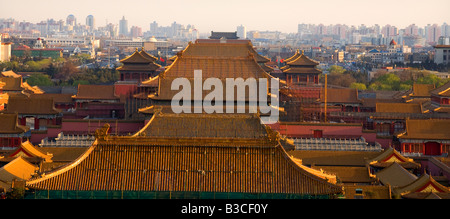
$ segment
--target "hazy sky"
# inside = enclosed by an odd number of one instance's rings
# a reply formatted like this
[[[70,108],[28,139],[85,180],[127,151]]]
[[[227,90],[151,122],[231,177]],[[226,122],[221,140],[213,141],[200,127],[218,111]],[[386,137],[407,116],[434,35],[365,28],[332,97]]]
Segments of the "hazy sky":
[[[445,22],[450,24],[450,0],[334,0],[219,0],[170,0],[166,1],[140,0],[52,0],[33,1],[29,0],[1,0],[0,18],[13,18],[20,21],[38,22],[51,18],[56,20],[65,19],[70,14],[75,15],[78,23],[85,24],[86,16],[92,14],[95,18],[97,26],[104,26],[107,22],[118,24],[120,19],[125,16],[129,23],[129,28],[133,25],[142,27],[143,31],[147,31],[151,22],[156,21],[161,26],[168,26],[174,22],[186,25],[191,24],[195,25],[198,30],[203,33],[213,31],[235,31],[237,26],[243,24],[249,30],[276,30],[284,32],[297,32],[298,23],[325,24],[338,24],[357,25],[364,24],[368,26],[375,24],[385,25],[390,24],[403,28],[413,23],[419,26],[436,23],[440,25]]]

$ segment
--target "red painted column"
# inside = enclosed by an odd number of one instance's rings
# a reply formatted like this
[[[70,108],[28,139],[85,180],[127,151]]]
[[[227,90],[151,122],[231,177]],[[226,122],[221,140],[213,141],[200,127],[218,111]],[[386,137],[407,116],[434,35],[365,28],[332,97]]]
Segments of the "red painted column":
[[[22,117],[20,123],[22,125],[26,125],[26,117]]]
[[[39,118],[35,117],[35,121],[34,128],[35,130],[39,130]]]
[[[390,127],[390,134],[393,134],[394,132],[394,122],[391,122]]]

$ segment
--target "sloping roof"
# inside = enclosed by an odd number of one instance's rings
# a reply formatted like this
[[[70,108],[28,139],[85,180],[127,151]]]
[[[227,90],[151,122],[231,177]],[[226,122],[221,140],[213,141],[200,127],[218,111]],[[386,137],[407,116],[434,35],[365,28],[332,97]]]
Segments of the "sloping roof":
[[[425,173],[420,177],[414,181],[409,184],[402,187],[397,188],[393,190],[396,194],[404,195],[410,193],[425,192],[446,193],[450,193],[450,189],[440,184],[433,179],[433,177]]]
[[[119,61],[122,63],[126,64],[130,63],[131,64],[143,64],[141,63],[147,64],[153,62],[153,60],[149,59],[142,54],[144,53],[140,53],[136,47],[136,51],[131,55]]]
[[[32,86],[27,83],[28,82],[23,82],[22,76],[10,71],[7,72],[2,72],[2,74],[0,77],[0,82],[4,82],[3,90],[6,92],[14,92],[21,91],[26,93],[35,94],[41,94],[45,92],[37,86]]]
[[[124,64],[123,65],[118,67],[117,70],[122,71],[155,71],[160,68],[162,67],[154,62],[158,59],[144,51],[144,49],[143,48],[140,52],[136,47],[136,51],[131,55],[119,61]]]
[[[26,126],[18,125],[18,114],[15,113],[13,114],[0,113],[0,134],[19,134],[27,132],[30,128]]]
[[[420,164],[416,163],[413,159],[405,157],[402,155],[396,150],[391,147],[390,147],[388,148],[387,148],[380,154],[376,157],[367,161],[369,165],[377,167],[386,167],[391,166],[392,162],[396,162],[400,164],[402,167],[407,168],[416,168],[420,167]]]
[[[186,48],[181,52],[182,56],[195,56],[216,57],[246,57],[251,54],[258,63],[264,63],[270,61],[270,59],[261,55],[256,52],[251,43],[251,41],[244,40],[242,41],[247,43],[204,43],[204,41],[199,41],[195,43],[190,42]]]
[[[152,61],[153,62],[157,60],[158,59],[154,56],[148,53],[144,50],[144,49],[143,47],[139,53],[144,57]]]
[[[433,95],[439,96],[443,96],[450,97],[450,81],[445,84],[429,92]]]
[[[120,98],[115,93],[115,86],[113,85],[83,85],[79,84],[78,87],[78,91],[76,95],[72,96],[72,98],[77,99],[81,99],[100,100],[115,100]]]
[[[241,78],[245,79],[250,78],[267,78],[265,71],[248,55],[243,57],[221,57],[193,56],[184,56],[179,58],[164,72],[163,72],[161,77],[166,77],[176,78],[181,77],[190,78],[194,78],[194,70],[202,70],[202,77],[207,78],[212,77],[221,79],[232,78]]]
[[[291,66],[315,66],[319,65],[319,62],[316,61],[311,59],[305,55],[304,54],[302,50],[302,54],[297,57],[296,58],[291,60],[285,63],[288,65]]]
[[[392,162],[389,166],[375,173],[376,177],[380,180],[380,182],[386,185],[388,184],[394,187],[401,187],[409,184],[416,180],[418,177],[413,174],[404,168],[398,163],[396,162]]]
[[[32,86],[27,83],[28,82],[24,82],[23,81],[22,86],[25,90],[24,91],[31,94],[42,94],[45,92],[37,86]]]
[[[216,78],[221,80],[222,85],[225,85],[227,79],[241,78],[245,80],[250,79],[258,80],[260,78],[264,78],[268,79],[271,77],[250,57],[212,57],[200,56],[196,57],[183,55],[182,57],[177,58],[173,64],[163,72],[159,74],[159,91],[156,99],[162,99],[171,100],[174,96],[181,91],[171,89],[173,81],[180,78],[186,78],[190,83],[192,88],[194,87],[194,71],[201,70],[203,81],[207,78]],[[207,94],[212,92],[212,91],[202,89],[202,100]],[[225,98],[226,92],[226,86],[223,86],[223,90],[222,93]],[[270,87],[270,79],[268,82],[268,87]],[[192,99],[194,99],[195,95],[191,95]],[[248,99],[249,94],[244,97]],[[194,93],[194,89],[190,90]]]
[[[342,187],[332,183],[300,167],[298,163],[290,159],[279,143],[274,142],[260,145],[264,141],[254,141],[244,140],[240,142],[228,138],[228,140],[217,138],[205,140],[198,138],[185,138],[172,139],[161,137],[135,136],[107,136],[99,133],[97,141],[86,152],[73,162],[57,170],[47,173],[43,176],[35,177],[26,182],[26,187],[41,190],[70,190],[105,191],[165,191],[247,193],[273,193],[296,194],[323,195],[338,194],[342,192]],[[211,141],[221,142],[221,145],[211,146]],[[107,128],[100,132],[107,133]]]
[[[23,98],[19,97],[11,98],[10,96],[5,112],[12,113],[24,114],[29,115],[53,115],[57,114],[61,112],[61,110],[55,108],[54,105],[53,99],[49,98]]]
[[[8,182],[12,182],[14,180],[29,180],[35,173],[39,168],[36,166],[30,163],[20,156],[19,156],[5,165],[0,168],[0,181]]]
[[[376,112],[389,113],[415,113],[419,114],[424,113],[423,109],[422,108],[422,104],[418,103],[376,103]]]
[[[0,81],[6,83],[3,88],[3,90],[7,92],[8,91],[20,91],[24,90],[24,87],[22,85],[22,78],[20,77],[0,77]]]
[[[153,137],[190,137],[219,138],[247,138],[260,139],[268,136],[266,129],[261,123],[260,119],[256,115],[242,114],[185,114],[163,113],[156,113],[143,129],[133,136],[143,135]]]
[[[284,60],[285,63],[289,62],[293,60],[294,60],[299,57],[302,53],[301,54],[299,50],[296,50],[295,54],[292,56]]]
[[[446,140],[450,139],[450,120],[444,120],[446,119],[441,120],[437,119],[422,120],[416,119],[406,119],[406,131],[403,133],[398,135],[398,138],[405,139],[423,139],[442,140]]]
[[[345,88],[342,89],[338,88],[327,88],[327,103],[348,103],[359,104],[363,102],[358,98],[358,91],[357,89]],[[323,90],[322,88],[320,101],[323,102],[325,101],[324,96],[324,88]]]
[[[433,84],[413,84],[413,91],[411,95],[413,97],[430,97],[431,93],[432,90],[436,88],[435,87]]]
[[[22,76],[18,74],[17,74],[11,70],[7,71],[5,71],[1,72],[1,76],[6,77],[21,78]]]
[[[46,162],[52,162],[52,159],[53,155],[51,154],[42,152],[39,148],[34,146],[31,142],[27,141],[23,142],[22,142],[21,146],[7,155],[3,159],[3,160],[8,159],[19,157],[30,158],[36,158],[44,160]]]

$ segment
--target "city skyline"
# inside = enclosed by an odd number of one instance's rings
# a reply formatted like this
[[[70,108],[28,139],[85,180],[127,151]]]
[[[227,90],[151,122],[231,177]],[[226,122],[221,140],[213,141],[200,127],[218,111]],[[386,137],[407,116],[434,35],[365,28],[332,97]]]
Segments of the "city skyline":
[[[68,15],[73,14],[77,19],[77,23],[85,24],[85,20],[88,15],[94,16],[97,27],[104,26],[108,23],[118,24],[123,17],[128,20],[129,26],[140,26],[144,32],[148,30],[151,22],[155,21],[162,26],[168,26],[174,22],[194,25],[202,33],[207,33],[211,31],[236,31],[237,26],[244,25],[247,30],[276,31],[291,33],[297,32],[297,25],[303,23],[328,25],[333,24],[341,24],[358,26],[362,24],[369,26],[377,24],[381,26],[388,24],[403,28],[411,24],[422,26],[429,24],[442,24],[450,21],[450,14],[446,13],[446,9],[450,8],[450,2],[446,0],[433,0],[427,1],[428,9],[424,9],[423,1],[398,1],[394,2],[383,0],[373,3],[350,0],[339,1],[321,0],[312,2],[287,0],[277,1],[262,0],[258,1],[244,1],[230,0],[225,3],[201,0],[183,1],[175,0],[171,2],[170,6],[160,1],[150,1],[136,0],[131,4],[124,5],[121,1],[88,1],[84,0],[78,1],[76,6],[62,1],[48,0],[45,3],[26,8],[22,7],[23,2],[14,2],[8,3],[8,7],[1,7],[0,12],[4,19],[8,18],[35,23],[49,19],[61,20],[65,21]]]

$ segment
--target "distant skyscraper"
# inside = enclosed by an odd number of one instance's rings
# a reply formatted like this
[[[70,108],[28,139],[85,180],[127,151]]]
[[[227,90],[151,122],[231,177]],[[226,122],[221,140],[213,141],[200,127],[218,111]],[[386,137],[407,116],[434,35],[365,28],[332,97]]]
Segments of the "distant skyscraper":
[[[150,31],[152,34],[156,34],[158,31],[158,22],[157,24],[155,20],[154,22],[150,24]]]
[[[373,27],[374,34],[379,35],[381,32],[381,27],[377,24],[376,23]]]
[[[434,25],[427,25],[425,29],[427,42],[432,43],[438,42],[439,38],[441,35],[441,27],[436,24],[432,24]]]
[[[325,35],[327,31],[327,27],[325,25],[321,24],[319,24],[316,29],[316,34],[321,35]]]
[[[414,36],[415,36],[419,35],[419,31],[418,33],[419,28],[414,24],[413,24],[409,26],[405,29],[405,35]]]
[[[124,36],[128,35],[128,22],[129,21],[125,20],[124,15],[121,21],[120,19],[119,26],[119,34],[122,35],[126,35]]]
[[[245,39],[247,38],[246,31],[246,27],[242,25],[241,25],[237,27],[237,36],[241,39]]]
[[[441,34],[442,36],[446,36],[446,37],[450,36],[450,25],[449,25],[446,23],[444,23],[441,27]]]
[[[384,36],[387,37],[393,37],[398,35],[398,31],[397,27],[389,25],[390,24],[388,24],[384,26],[381,31]]]
[[[93,15],[88,15],[86,18],[86,26],[88,26],[89,27],[91,31],[95,29],[95,20]]]
[[[132,26],[130,32],[131,32],[131,36],[135,38],[140,37],[142,37],[143,33],[142,35],[142,28],[136,26]]]
[[[336,35],[340,37],[340,39],[346,39],[347,35],[346,36],[347,32],[347,26],[345,25],[338,24],[333,27],[333,34]]]
[[[74,15],[70,14],[66,19],[66,25],[72,26],[76,26],[76,19]]]

